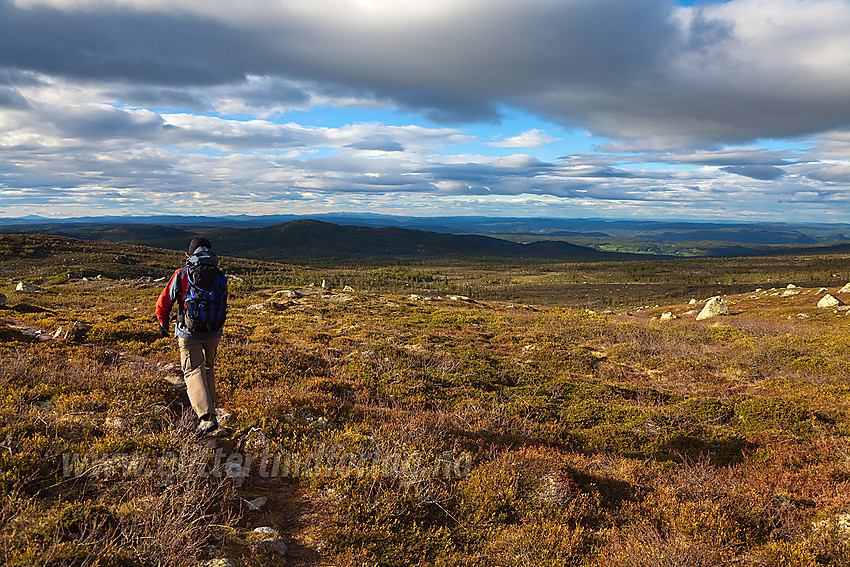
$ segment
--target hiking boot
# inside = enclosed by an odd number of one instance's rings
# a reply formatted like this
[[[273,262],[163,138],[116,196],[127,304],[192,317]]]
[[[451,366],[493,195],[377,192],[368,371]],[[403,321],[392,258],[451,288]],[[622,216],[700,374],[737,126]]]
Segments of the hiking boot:
[[[200,434],[209,434],[219,428],[215,414],[206,414],[200,418],[200,421],[195,431]]]

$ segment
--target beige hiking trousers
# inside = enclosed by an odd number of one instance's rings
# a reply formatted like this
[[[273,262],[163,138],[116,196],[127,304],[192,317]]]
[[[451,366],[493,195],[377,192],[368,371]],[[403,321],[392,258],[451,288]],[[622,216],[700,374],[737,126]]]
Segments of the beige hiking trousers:
[[[215,412],[216,395],[215,390],[214,362],[217,348],[220,338],[202,340],[187,338],[178,338],[182,371],[187,388],[188,397],[198,417]]]

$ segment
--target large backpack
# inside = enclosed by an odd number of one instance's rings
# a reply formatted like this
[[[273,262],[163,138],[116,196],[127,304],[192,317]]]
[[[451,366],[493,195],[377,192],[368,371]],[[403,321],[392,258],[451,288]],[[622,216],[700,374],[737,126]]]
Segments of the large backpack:
[[[186,329],[192,332],[213,332],[222,328],[226,318],[227,278],[215,264],[207,263],[197,263],[188,267],[187,272],[188,284],[180,308],[180,317]]]

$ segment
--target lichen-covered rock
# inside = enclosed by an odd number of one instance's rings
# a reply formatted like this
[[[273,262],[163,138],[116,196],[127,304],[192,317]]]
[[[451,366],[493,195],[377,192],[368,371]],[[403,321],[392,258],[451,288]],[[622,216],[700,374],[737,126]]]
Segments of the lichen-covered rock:
[[[717,296],[710,298],[706,304],[697,316],[696,319],[701,320],[707,319],[722,315],[728,315],[729,312],[728,307],[720,296]]]
[[[826,308],[830,307],[834,307],[845,304],[840,300],[831,294],[827,294],[817,303],[817,307]]]
[[[294,290],[282,290],[275,293],[275,296],[284,296],[288,298],[293,299],[301,298],[302,294]]]
[[[220,408],[216,408],[216,413],[217,421],[220,425],[227,426],[231,426],[236,424],[237,420],[235,416],[231,413],[224,409]]]
[[[36,292],[41,292],[45,291],[43,288],[30,284],[23,282],[19,282],[14,290],[17,292],[29,293]]]

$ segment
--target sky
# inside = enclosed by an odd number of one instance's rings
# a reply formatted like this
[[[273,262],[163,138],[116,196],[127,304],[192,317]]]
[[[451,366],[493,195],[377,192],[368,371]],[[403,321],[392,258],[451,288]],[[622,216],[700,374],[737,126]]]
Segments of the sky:
[[[681,2],[665,0],[0,0],[0,217],[40,216],[294,214],[341,212],[428,216],[469,215],[522,217],[847,222],[850,211],[850,0],[744,0]]]

